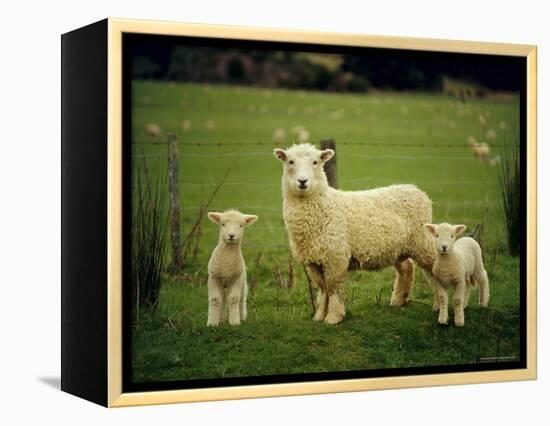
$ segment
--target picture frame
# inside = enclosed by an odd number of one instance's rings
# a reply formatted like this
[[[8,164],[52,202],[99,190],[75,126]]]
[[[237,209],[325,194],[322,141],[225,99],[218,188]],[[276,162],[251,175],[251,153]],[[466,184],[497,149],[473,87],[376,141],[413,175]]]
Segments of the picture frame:
[[[116,19],[110,18],[62,35],[62,308],[61,387],[64,391],[108,407],[329,393],[536,379],[536,324],[537,312],[536,289],[537,152],[536,130],[537,92],[536,47],[528,45],[344,34]],[[235,380],[218,385],[199,381],[188,387],[154,385],[128,389],[128,367],[132,360],[124,349],[130,344],[127,302],[124,291],[128,291],[128,242],[131,237],[131,215],[124,206],[132,205],[127,184],[133,177],[125,158],[131,158],[131,104],[125,103],[125,97],[132,89],[131,79],[125,66],[125,43],[132,37],[164,37],[167,43],[192,38],[248,47],[269,43],[273,46],[306,46],[312,49],[338,48],[343,49],[381,49],[388,52],[422,52],[431,54],[515,58],[522,62],[525,78],[520,97],[520,136],[523,183],[522,213],[525,224],[520,262],[522,274],[520,318],[521,355],[516,364],[488,366],[446,368],[438,365],[428,371],[411,369],[387,371],[378,375],[340,373],[340,378],[321,374],[301,377],[279,375],[253,380]]]

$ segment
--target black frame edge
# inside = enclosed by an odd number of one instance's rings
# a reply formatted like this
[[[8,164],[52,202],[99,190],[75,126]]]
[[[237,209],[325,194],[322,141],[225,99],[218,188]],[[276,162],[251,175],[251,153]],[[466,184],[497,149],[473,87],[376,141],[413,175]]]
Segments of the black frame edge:
[[[108,20],[105,19],[61,36],[61,196],[61,390],[104,406],[108,406],[107,333],[107,88]]]

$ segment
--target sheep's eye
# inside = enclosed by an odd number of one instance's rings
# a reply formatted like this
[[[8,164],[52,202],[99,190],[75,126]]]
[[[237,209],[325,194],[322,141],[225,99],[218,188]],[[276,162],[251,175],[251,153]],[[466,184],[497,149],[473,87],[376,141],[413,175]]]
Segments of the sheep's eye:
[[[451,235],[451,238],[454,238],[454,235]]]
[[[435,238],[438,238],[438,234],[434,235],[437,237]]]
[[[222,226],[225,226],[225,223],[222,223]]]
[[[314,162],[313,160],[313,165],[317,165],[318,163],[319,162],[315,160]]]
[[[244,226],[241,224],[240,227],[241,228]]]
[[[289,160],[289,164],[292,164],[290,165],[294,164],[294,160]]]

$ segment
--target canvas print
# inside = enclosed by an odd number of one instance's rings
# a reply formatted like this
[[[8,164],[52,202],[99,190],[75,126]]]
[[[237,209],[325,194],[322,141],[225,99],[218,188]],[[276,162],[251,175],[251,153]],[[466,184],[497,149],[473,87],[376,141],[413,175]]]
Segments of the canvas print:
[[[143,36],[125,39],[125,98],[129,205],[127,265],[124,276],[125,330],[125,382],[130,389],[156,389],[338,378],[515,368],[525,363],[524,338],[524,152],[525,59],[496,56],[185,38]]]

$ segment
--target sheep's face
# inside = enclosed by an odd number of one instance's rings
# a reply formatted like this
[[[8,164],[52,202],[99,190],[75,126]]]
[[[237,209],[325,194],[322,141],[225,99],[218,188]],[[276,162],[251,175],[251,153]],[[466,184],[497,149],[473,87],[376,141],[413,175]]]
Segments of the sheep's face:
[[[219,226],[220,232],[220,240],[229,244],[238,244],[242,239],[245,227],[255,222],[258,218],[258,216],[254,215],[243,214],[236,210],[229,210],[222,213],[218,212],[209,212],[208,217],[211,221]]]
[[[305,197],[317,192],[327,184],[326,176],[323,167],[324,163],[331,159],[334,154],[334,150],[328,149],[322,151],[317,149],[312,144],[297,144],[286,150],[280,149],[274,149],[274,156],[283,163],[283,185],[295,195],[301,197]]]
[[[432,235],[434,239],[434,245],[437,252],[443,255],[450,253],[452,253],[457,236],[463,232],[466,228],[466,225],[451,225],[447,223],[440,224],[426,224],[425,227]]]

